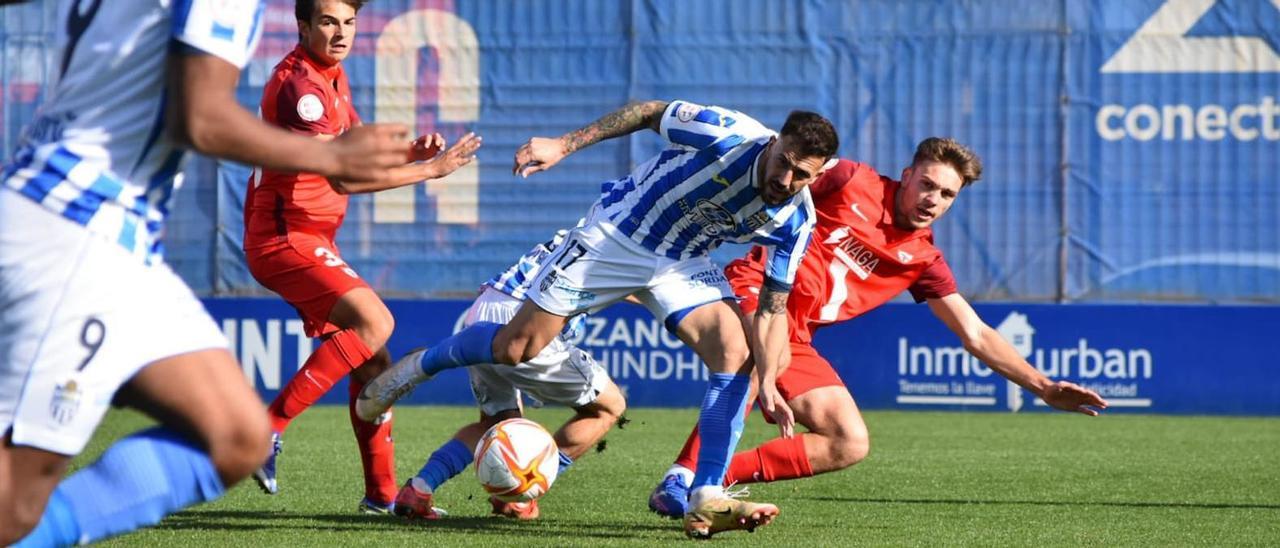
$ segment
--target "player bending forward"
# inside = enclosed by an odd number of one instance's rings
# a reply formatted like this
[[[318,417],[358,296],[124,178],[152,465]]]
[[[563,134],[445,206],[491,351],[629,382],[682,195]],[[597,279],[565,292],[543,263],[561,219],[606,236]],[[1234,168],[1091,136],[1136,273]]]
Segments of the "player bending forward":
[[[459,429],[454,438],[434,451],[419,473],[408,481],[396,496],[394,512],[411,519],[437,520],[443,513],[433,506],[433,493],[444,483],[464,470],[473,459],[474,448],[485,431],[499,421],[522,416],[521,393],[526,393],[542,402],[560,404],[573,408],[576,413],[553,435],[559,450],[559,468],[561,473],[605,435],[625,410],[624,397],[605,371],[590,355],[570,342],[579,330],[585,316],[578,316],[570,321],[565,331],[555,338],[535,357],[515,366],[496,364],[473,365],[467,369],[481,414],[480,419]],[[535,247],[510,268],[482,285],[481,293],[467,312],[464,327],[479,320],[505,324],[513,317],[523,301],[529,285],[547,258],[563,241],[566,231],[561,231],[551,240]],[[504,502],[490,496],[494,514],[521,519],[536,519],[539,514],[537,500],[521,503]]]
[[[787,348],[786,301],[813,226],[813,205],[806,187],[818,177],[838,148],[838,138],[830,122],[813,112],[793,111],[779,135],[741,112],[678,101],[651,101],[629,105],[561,138],[533,138],[516,152],[515,169],[525,175],[551,168],[567,155],[596,142],[650,128],[667,140],[669,145],[660,153],[606,186],[585,226],[573,230],[530,284],[528,299],[507,325],[479,321],[428,351],[411,355],[412,374],[424,379],[446,369],[480,363],[518,364],[534,357],[561,332],[570,316],[599,310],[632,294],[700,356],[711,372],[700,415],[700,427],[708,442],[702,446],[692,493],[693,504],[684,519],[686,534],[702,539],[720,531],[754,528],[768,523],[779,513],[776,505],[731,499],[721,487],[726,470],[741,433],[750,382],[749,355],[756,354],[755,371],[761,379],[763,407],[776,417],[784,434],[790,434],[792,415],[773,385]],[[745,331],[729,285],[707,255],[723,241],[752,242],[773,248],[761,286],[760,305],[750,332]],[[373,416],[394,401],[400,387],[377,379],[405,379],[398,375],[382,375],[365,386],[370,403],[360,416]]]
[[[852,396],[831,365],[812,347],[812,333],[816,328],[857,317],[908,289],[916,300],[927,302],[932,312],[959,337],[967,350],[1004,377],[1029,390],[1055,408],[1096,416],[1092,407],[1106,408],[1106,402],[1094,392],[1069,382],[1049,380],[1029,364],[979,316],[957,291],[952,273],[933,240],[930,226],[948,211],[961,190],[981,176],[981,160],[968,149],[951,139],[929,138],[919,144],[911,165],[902,171],[902,183],[880,175],[868,166],[843,159],[811,187],[818,219],[811,244],[801,264],[788,307],[791,363],[777,379],[777,389],[795,413],[796,421],[810,430],[791,438],[777,438],[733,456],[726,478],[727,483],[767,482],[811,476],[850,467],[867,456],[870,444],[866,427]],[[671,518],[683,515],[688,507],[688,492],[700,440],[696,427],[678,458],[649,498],[650,509]],[[763,249],[756,248],[725,268],[728,277],[747,314],[759,306],[755,289],[764,273]],[[874,261],[861,260],[860,249],[874,254]]]

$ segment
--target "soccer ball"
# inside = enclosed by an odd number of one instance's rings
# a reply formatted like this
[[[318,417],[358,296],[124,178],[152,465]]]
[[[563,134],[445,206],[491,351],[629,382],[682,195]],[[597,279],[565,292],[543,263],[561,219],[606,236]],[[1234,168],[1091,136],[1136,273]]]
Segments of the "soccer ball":
[[[502,421],[491,428],[483,435],[475,451],[475,470],[482,487],[489,493],[500,500],[508,502],[522,502],[534,500],[547,492],[557,476],[559,464],[557,445],[551,435],[538,423],[522,418],[515,418]]]

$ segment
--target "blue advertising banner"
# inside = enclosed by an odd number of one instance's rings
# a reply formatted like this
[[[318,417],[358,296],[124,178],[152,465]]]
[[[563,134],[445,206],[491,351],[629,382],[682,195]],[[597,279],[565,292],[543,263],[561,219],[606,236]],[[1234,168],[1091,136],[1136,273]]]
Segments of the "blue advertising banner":
[[[1111,402],[1111,412],[1280,415],[1280,377],[1274,373],[1274,356],[1280,355],[1280,341],[1270,331],[1280,323],[1280,307],[1159,306],[1002,304],[977,306],[978,312],[1035,367],[1050,378],[1071,380],[1098,391]],[[1047,410],[1041,401],[1010,383],[969,354],[925,306],[892,303],[849,322],[819,330],[814,345],[834,365],[863,409],[952,409],[1025,412]],[[617,305],[589,319],[579,341],[606,368],[634,406],[696,406],[701,400],[707,373],[700,360],[640,306]],[[264,399],[271,399],[304,362],[312,347],[291,307],[276,299],[227,299],[207,299],[205,303],[231,341],[232,349]],[[388,303],[398,323],[388,347],[394,357],[452,334],[469,303],[465,301],[425,301],[393,300]],[[450,371],[419,388],[405,401],[416,404],[474,404],[464,371]],[[346,390],[333,389],[322,402],[346,403]]]
[[[485,138],[476,162],[443,180],[353,198],[338,241],[343,257],[381,294],[420,298],[461,298],[536,242],[573,223],[599,195],[600,183],[617,177],[658,150],[663,141],[650,132],[604,141],[570,156],[554,169],[523,180],[510,173],[514,150],[532,136],[559,136],[633,100],[678,98],[735,108],[776,129],[792,109],[816,110],[832,119],[841,135],[840,155],[869,164],[888,177],[900,174],[920,139],[948,135],[970,145],[985,161],[983,180],[963,191],[954,206],[934,231],[965,295],[984,301],[1280,303],[1280,153],[1280,4],[1273,0],[1016,1],[864,0],[860,1],[678,0],[573,1],[553,0],[378,0],[360,10],[354,48],[343,64],[350,77],[353,102],[365,121],[405,123],[417,133],[440,132],[451,141],[472,130]],[[265,295],[244,267],[241,219],[248,167],[203,159],[189,164],[166,230],[169,263],[201,295]],[[11,152],[54,76],[56,2],[29,2],[0,9],[0,143]],[[298,43],[293,0],[267,0],[260,48],[241,76],[237,98],[254,111],[273,66]],[[742,251],[721,249],[720,261]]]

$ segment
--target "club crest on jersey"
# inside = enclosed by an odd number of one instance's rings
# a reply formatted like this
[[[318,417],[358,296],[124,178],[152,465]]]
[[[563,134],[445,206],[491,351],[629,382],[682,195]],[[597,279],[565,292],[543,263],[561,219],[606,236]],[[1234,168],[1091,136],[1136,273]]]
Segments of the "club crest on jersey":
[[[735,222],[732,214],[721,206],[705,199],[699,199],[693,208],[689,208],[686,201],[682,199],[678,203],[692,222],[702,227],[703,232],[714,237],[725,233],[732,232],[735,227]]]
[[[317,121],[324,115],[324,106],[320,99],[314,94],[307,94],[299,98],[296,106],[297,112],[301,119],[307,121]]]
[[[679,107],[677,108],[676,113],[677,118],[682,122],[689,122],[695,118],[702,110],[700,106],[688,103],[684,103]]]
[[[911,262],[914,257],[909,252],[898,250],[897,254],[899,261],[905,264]]]
[[[79,387],[75,379],[70,379],[56,386],[50,406],[50,412],[56,422],[62,425],[68,424],[77,414],[84,390]]]

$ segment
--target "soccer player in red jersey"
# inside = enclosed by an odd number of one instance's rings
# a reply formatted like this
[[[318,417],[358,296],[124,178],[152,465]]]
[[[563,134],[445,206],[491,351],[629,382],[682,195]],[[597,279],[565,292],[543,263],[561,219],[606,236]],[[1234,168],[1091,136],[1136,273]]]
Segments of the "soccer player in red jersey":
[[[930,226],[949,210],[961,190],[981,177],[981,161],[974,153],[954,140],[930,137],[919,144],[911,165],[903,170],[901,182],[884,177],[865,165],[843,159],[810,187],[818,217],[814,235],[802,262],[788,305],[791,362],[776,380],[778,391],[808,431],[793,435],[788,432],[754,449],[738,452],[732,459],[725,483],[769,482],[815,475],[847,468],[862,460],[869,453],[869,434],[853,398],[832,366],[812,346],[812,332],[822,326],[851,319],[885,303],[905,289],[919,302],[927,302],[930,310],[956,334],[969,352],[1006,378],[1027,389],[1055,408],[1093,415],[1107,404],[1098,394],[1068,381],[1051,381],[1024,360],[1016,350],[980,318],[958,291],[951,270],[934,242]],[[687,510],[687,486],[696,462],[699,439],[696,427],[672,467],[650,497],[651,511],[678,518]],[[757,247],[724,269],[749,323],[758,302],[758,288],[766,261],[764,250]]]
[[[422,181],[407,181],[385,184],[333,180],[314,173],[255,169],[246,194],[244,247],[250,271],[257,280],[294,306],[305,323],[306,333],[323,341],[268,408],[273,434],[273,456],[253,475],[268,494],[277,492],[275,459],[280,449],[280,437],[292,420],[321,397],[342,377],[351,373],[350,393],[353,404],[365,382],[390,364],[385,345],[394,327],[392,314],[368,284],[341,258],[334,239],[346,213],[348,194],[374,192]],[[295,7],[300,44],[279,63],[264,90],[261,106],[262,119],[291,131],[323,140],[333,139],[361,123],[352,105],[348,80],[341,63],[353,47],[357,12],[364,2],[359,0],[298,0]],[[350,418],[361,455],[365,478],[365,497],[359,507],[366,512],[388,512],[398,488],[395,478],[390,412],[373,421],[360,420],[352,411]],[[481,140],[470,133],[443,153],[444,140],[437,134],[415,140],[409,160],[427,162],[429,179],[443,177],[470,162]]]

